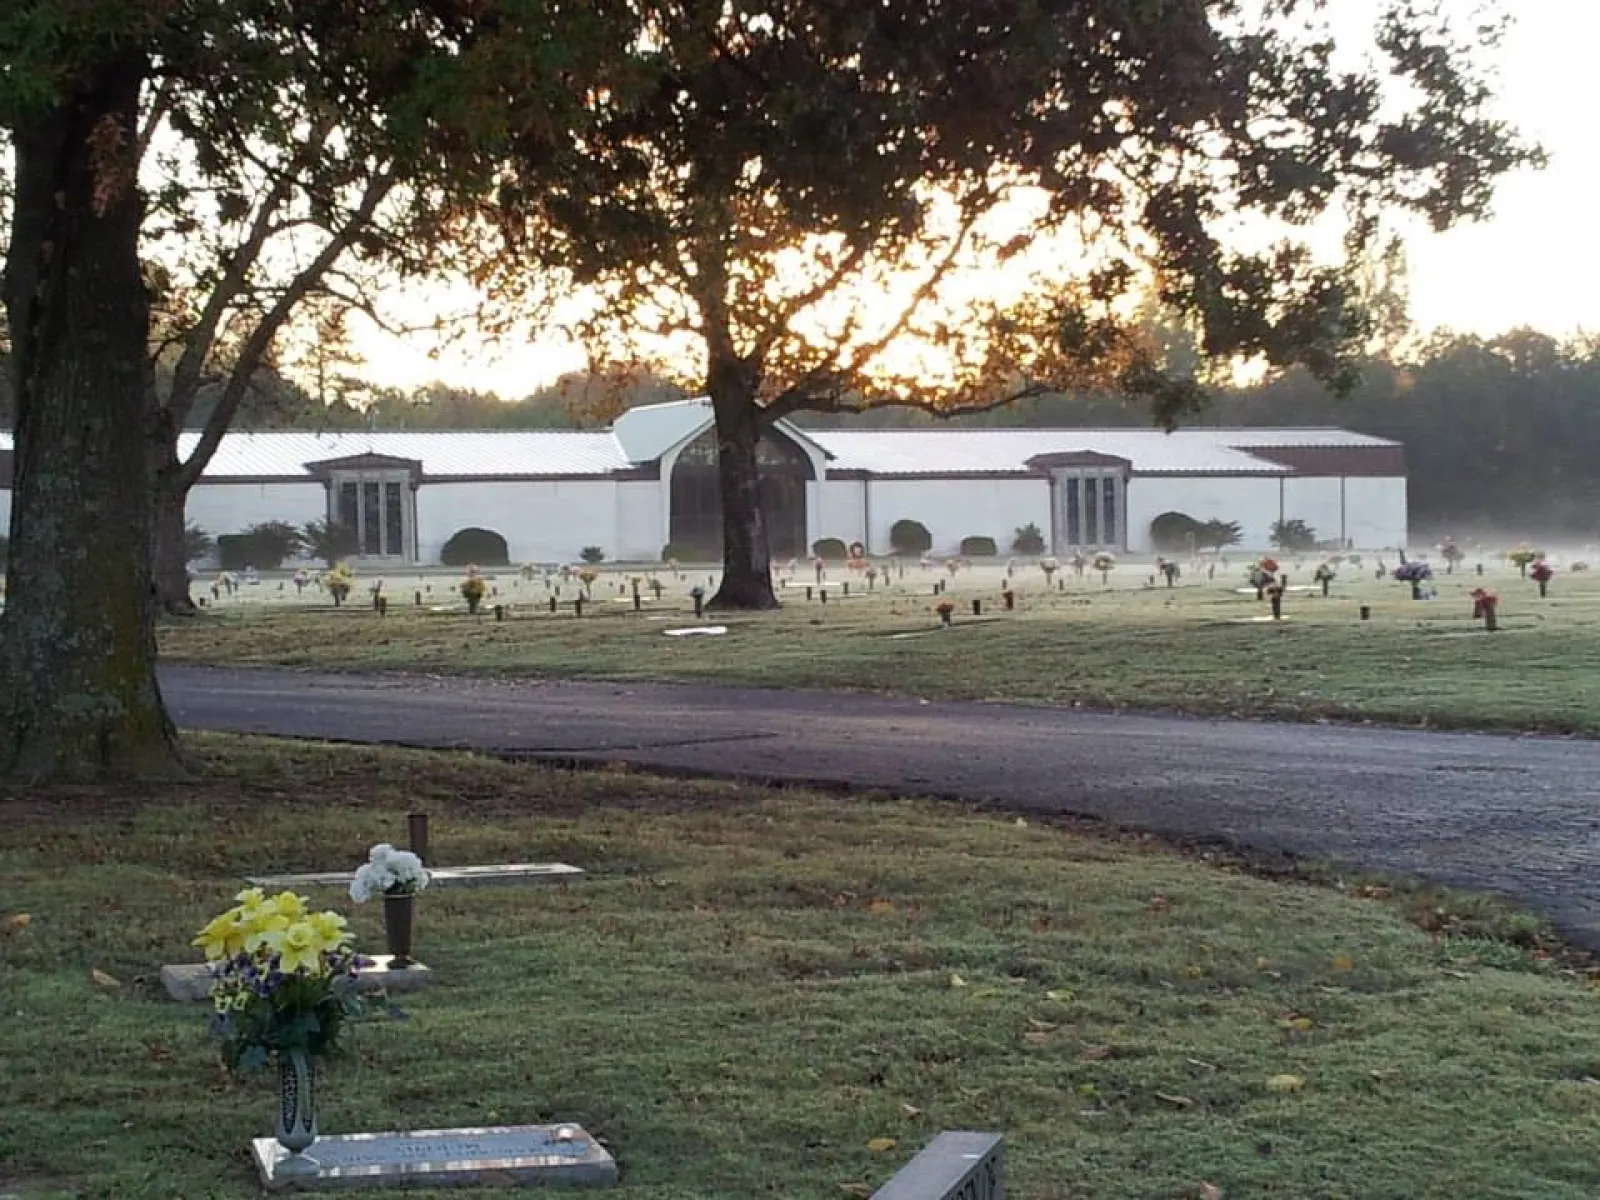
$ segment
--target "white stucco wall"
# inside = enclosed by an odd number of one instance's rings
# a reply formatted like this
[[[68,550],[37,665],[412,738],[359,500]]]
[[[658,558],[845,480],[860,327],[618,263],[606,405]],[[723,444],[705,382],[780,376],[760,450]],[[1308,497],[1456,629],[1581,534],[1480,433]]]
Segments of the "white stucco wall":
[[[1150,552],[1149,523],[1162,512],[1181,511],[1199,520],[1217,519],[1240,522],[1244,549],[1268,549],[1272,524],[1281,518],[1305,520],[1322,542],[1347,537],[1358,549],[1405,545],[1407,527],[1405,478],[1358,477],[1281,477],[1257,477],[1134,477],[1128,483],[1129,551]]]
[[[201,482],[190,490],[186,503],[186,519],[213,536],[240,533],[250,526],[267,521],[285,521],[298,527],[312,521],[324,521],[327,516],[327,492],[321,481],[309,481],[302,483],[253,483]],[[5,504],[9,509],[9,495],[7,491]]]
[[[584,546],[599,546],[610,559],[618,556],[618,484],[611,480],[540,482],[486,480],[478,483],[424,483],[417,492],[418,547],[421,564],[437,564],[443,544],[458,530],[472,525],[492,530],[506,538],[512,562],[576,562]]]
[[[665,530],[666,515],[662,484],[656,480],[620,481],[616,486],[618,508],[614,548],[608,547],[607,554],[609,559],[638,561],[655,561],[668,540]]]
[[[1130,553],[1154,552],[1149,531],[1153,518],[1170,511],[1182,512],[1200,521],[1215,519],[1238,522],[1242,528],[1245,548],[1256,549],[1267,547],[1272,523],[1278,519],[1279,482],[1277,477],[1236,476],[1134,476],[1127,482],[1128,548]]]
[[[1345,489],[1345,522],[1349,537],[1358,548],[1405,547],[1409,537],[1407,480],[1403,477],[1348,477]]]
[[[819,484],[813,483],[807,486],[818,495],[817,509],[819,517],[811,542],[832,536],[848,544],[865,540],[863,486],[862,480],[832,479]]]
[[[1017,528],[1033,522],[1049,539],[1051,526],[1049,482],[1042,476],[1036,479],[930,479],[908,480],[874,479],[871,483],[871,550],[876,553],[889,552],[889,531],[897,520],[908,518],[922,522],[931,533],[934,554],[954,553],[965,536],[992,536],[1001,555],[1008,553]]]

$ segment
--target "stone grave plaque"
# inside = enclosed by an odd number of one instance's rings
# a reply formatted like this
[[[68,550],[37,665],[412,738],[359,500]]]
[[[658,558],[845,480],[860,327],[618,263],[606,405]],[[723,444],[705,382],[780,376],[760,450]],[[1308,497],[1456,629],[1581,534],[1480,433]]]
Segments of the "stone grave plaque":
[[[1004,1200],[1003,1162],[1003,1138],[1000,1134],[966,1131],[946,1131],[940,1133],[904,1167],[872,1195],[872,1200]]]
[[[430,868],[431,887],[453,887],[522,884],[566,883],[581,880],[586,874],[581,868],[562,863],[518,863]],[[272,889],[326,886],[347,887],[354,877],[353,872],[316,873],[249,876],[246,881],[255,886]]]
[[[398,969],[392,966],[392,955],[366,956],[372,964],[362,968],[357,976],[357,988],[362,991],[375,991],[381,989],[394,993],[416,991],[428,983],[432,974],[430,968],[419,961]],[[212,978],[208,964],[167,964],[160,969],[160,980],[173,1000],[188,1002],[206,1001],[209,997]]]
[[[579,1186],[611,1186],[617,1181],[617,1168],[612,1156],[578,1125],[513,1126],[339,1135],[318,1138],[304,1153],[316,1163],[316,1170],[289,1174],[278,1169],[289,1153],[273,1138],[254,1138],[251,1149],[263,1184],[269,1191],[345,1188],[399,1188]]]

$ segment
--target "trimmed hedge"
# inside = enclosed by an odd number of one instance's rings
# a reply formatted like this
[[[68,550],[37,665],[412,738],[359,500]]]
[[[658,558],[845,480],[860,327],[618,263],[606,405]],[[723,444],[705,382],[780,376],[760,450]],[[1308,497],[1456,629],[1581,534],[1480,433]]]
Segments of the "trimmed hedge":
[[[902,519],[895,522],[891,528],[889,538],[892,549],[897,553],[907,555],[920,555],[928,552],[932,546],[932,536],[926,526],[916,520]]]
[[[1203,526],[1200,521],[1182,512],[1170,511],[1159,515],[1150,523],[1151,542],[1158,551],[1173,553],[1186,551],[1197,545]]]
[[[998,553],[997,545],[994,538],[981,535],[974,535],[962,539],[960,546],[960,556],[971,558],[996,557]]]
[[[506,539],[497,532],[479,527],[467,527],[456,532],[445,543],[440,554],[440,563],[450,566],[493,566],[510,565],[509,549]]]
[[[1014,553],[1031,556],[1042,555],[1046,548],[1046,541],[1042,532],[1034,522],[1016,529],[1011,548]]]
[[[848,556],[848,547],[842,539],[828,537],[819,539],[812,546],[813,556],[835,561],[845,560]]]

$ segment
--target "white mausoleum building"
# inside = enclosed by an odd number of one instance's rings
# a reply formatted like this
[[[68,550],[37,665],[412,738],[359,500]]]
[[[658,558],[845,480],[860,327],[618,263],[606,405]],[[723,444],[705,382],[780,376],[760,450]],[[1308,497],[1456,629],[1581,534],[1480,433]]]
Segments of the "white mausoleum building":
[[[1079,546],[1149,553],[1151,521],[1167,512],[1240,523],[1248,548],[1266,548],[1273,521],[1299,518],[1322,540],[1369,548],[1405,545],[1407,532],[1406,482],[1401,444],[1334,428],[1183,429],[1170,434],[1148,429],[974,429],[811,431],[781,421],[762,441],[763,489],[774,558],[803,557],[820,537],[863,543],[871,554],[887,554],[892,524],[907,517],[928,527],[935,553],[951,552],[968,536],[990,536],[1005,555],[1019,526],[1036,525],[1057,555]],[[595,545],[611,560],[656,560],[669,543],[684,557],[716,557],[720,523],[712,413],[705,400],[632,408],[604,431],[375,431],[230,433],[189,498],[187,517],[211,535],[237,533],[258,522],[337,520],[356,529],[364,560],[437,564],[443,543],[465,526],[491,529],[506,538],[512,561],[566,562]],[[9,515],[10,435],[1,440],[5,513]]]

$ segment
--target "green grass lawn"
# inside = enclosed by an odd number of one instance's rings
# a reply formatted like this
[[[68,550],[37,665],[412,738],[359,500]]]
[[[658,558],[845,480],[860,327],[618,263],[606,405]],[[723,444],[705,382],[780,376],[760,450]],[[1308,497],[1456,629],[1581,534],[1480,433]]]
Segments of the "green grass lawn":
[[[1153,844],[908,800],[837,798],[609,772],[573,774],[465,757],[205,737],[197,782],[147,794],[13,794],[0,801],[0,1079],[0,1193],[110,1197],[245,1197],[257,1194],[245,1144],[272,1127],[271,1081],[234,1082],[219,1071],[201,1007],[168,1002],[154,978],[160,963],[189,960],[188,939],[256,870],[348,869],[373,841],[400,838],[408,810],[430,811],[438,863],[563,859],[593,873],[570,889],[490,888],[428,892],[420,902],[418,951],[439,975],[400,1025],[356,1028],[348,1057],[327,1068],[321,1097],[324,1132],[572,1120],[603,1138],[621,1163],[623,1200],[865,1195],[942,1127],[1004,1131],[1011,1197],[1123,1200],[1222,1197],[1590,1200],[1600,1192],[1600,1014],[1592,984],[1541,951],[1527,920],[1467,904],[1460,925],[1431,898],[1263,879],[1170,853]],[[310,898],[349,913],[369,949],[378,946],[380,913],[327,889]],[[1426,933],[1409,918],[1420,911],[1463,934]]]
[[[839,594],[843,571],[835,567],[828,604],[804,600],[804,579],[784,589],[782,612],[713,618],[729,627],[722,637],[665,638],[663,629],[693,621],[683,590],[704,576],[672,581],[665,599],[637,613],[618,588],[627,572],[603,573],[586,614],[548,613],[546,584],[507,576],[495,581],[509,618],[467,617],[448,574],[390,580],[391,612],[381,619],[366,605],[337,611],[325,603],[292,601],[267,584],[247,598],[225,598],[200,619],[170,624],[161,635],[168,659],[250,665],[639,679],[675,679],[873,691],[922,696],[1302,719],[1366,719],[1391,723],[1600,733],[1600,577],[1560,573],[1545,600],[1512,570],[1440,577],[1438,599],[1416,603],[1401,583],[1373,580],[1370,556],[1335,583],[1332,598],[1292,592],[1282,622],[1271,622],[1266,605],[1232,590],[1242,582],[1240,564],[1168,588],[1146,586],[1145,567],[1122,566],[1104,587],[1098,576],[1067,580],[1066,591],[1047,589],[1036,567],[1018,568],[1018,611],[1001,611],[999,568],[963,572],[950,583],[957,628],[938,632],[931,585],[946,574],[918,570],[865,596],[858,576],[847,599]],[[1485,582],[1502,596],[1501,631],[1490,636],[1471,617],[1470,589]],[[1291,582],[1309,583],[1310,561],[1291,570]],[[985,621],[970,617],[974,597],[983,602]],[[1362,603],[1372,606],[1371,621],[1357,619]]]

